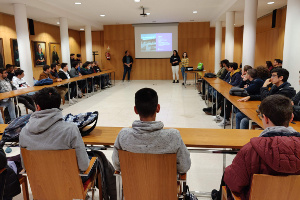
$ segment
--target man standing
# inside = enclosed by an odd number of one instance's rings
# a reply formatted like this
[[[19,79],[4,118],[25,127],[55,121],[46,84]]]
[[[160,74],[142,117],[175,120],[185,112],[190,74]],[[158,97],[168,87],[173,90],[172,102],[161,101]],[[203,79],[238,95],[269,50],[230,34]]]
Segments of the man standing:
[[[53,46],[52,59],[52,63],[55,64],[59,64],[59,58],[58,54],[56,50],[56,46]]]
[[[132,67],[133,62],[133,58],[130,55],[128,50],[126,50],[125,53],[125,55],[122,60],[123,62],[124,68],[123,79],[123,83],[126,75],[127,72],[128,74],[128,81],[130,81],[130,74]]]

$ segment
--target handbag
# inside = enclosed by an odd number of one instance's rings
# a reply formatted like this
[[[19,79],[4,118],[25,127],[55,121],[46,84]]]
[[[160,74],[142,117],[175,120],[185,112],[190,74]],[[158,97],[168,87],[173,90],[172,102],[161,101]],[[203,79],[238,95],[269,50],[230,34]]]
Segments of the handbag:
[[[189,191],[189,186],[186,185],[186,194],[184,200],[198,200],[198,199],[194,194]]]
[[[236,87],[232,87],[229,92],[229,94],[235,96],[239,96],[244,97],[249,96],[248,92],[244,89],[242,88]]]
[[[3,147],[6,141],[7,142],[18,142],[19,140],[19,136],[22,129],[29,121],[31,114],[27,114],[27,115],[22,116],[15,119],[6,127],[3,133],[2,138],[0,142],[0,147]]]
[[[293,121],[300,121],[300,106],[298,105],[294,105],[293,108],[293,112],[294,116]]]
[[[81,113],[77,115],[73,115],[70,113],[65,116],[64,119],[66,122],[70,122],[76,124],[79,129],[82,136],[83,137],[89,134],[95,127],[97,123],[98,117],[98,111],[93,112]],[[88,129],[86,130],[84,130],[84,128],[91,124],[94,123],[94,125]]]
[[[216,75],[213,73],[205,73],[204,77],[209,78],[216,78]]]

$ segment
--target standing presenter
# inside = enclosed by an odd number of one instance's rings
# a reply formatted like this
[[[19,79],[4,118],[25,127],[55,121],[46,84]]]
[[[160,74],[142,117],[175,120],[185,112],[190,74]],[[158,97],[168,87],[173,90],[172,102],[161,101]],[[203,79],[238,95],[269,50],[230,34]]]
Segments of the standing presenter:
[[[186,83],[187,75],[187,73],[185,73],[186,66],[187,68],[189,65],[189,60],[188,56],[186,52],[184,52],[182,56],[181,63],[181,69],[183,80],[182,86],[183,85],[187,84]]]
[[[173,54],[170,59],[170,63],[172,64],[172,69],[173,79],[173,83],[175,83],[175,73],[176,75],[177,80],[176,83],[179,83],[179,72],[178,74],[179,68],[180,58],[176,49],[175,51],[174,49]]]
[[[130,74],[132,67],[133,59],[130,55],[128,50],[126,50],[125,53],[125,55],[122,60],[123,60],[124,71],[123,76],[123,82],[124,82],[126,74],[127,72],[128,74],[128,81],[130,81]]]

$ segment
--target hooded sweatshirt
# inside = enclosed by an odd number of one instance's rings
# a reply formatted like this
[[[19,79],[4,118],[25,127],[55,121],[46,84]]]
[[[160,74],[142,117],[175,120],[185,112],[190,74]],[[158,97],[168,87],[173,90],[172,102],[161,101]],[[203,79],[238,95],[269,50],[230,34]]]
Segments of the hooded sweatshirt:
[[[250,195],[250,190],[253,174],[283,175],[300,175],[300,134],[290,127],[276,126],[268,128],[262,132],[261,137],[252,138],[238,153],[230,166],[225,169],[224,178],[225,183],[231,191],[239,194],[242,200],[248,200]]]
[[[21,130],[19,139],[20,147],[25,148],[28,150],[60,150],[75,149],[77,158],[78,166],[81,171],[86,171],[89,165],[89,159],[87,154],[85,148],[80,132],[78,128],[75,124],[68,122],[64,122],[61,110],[56,108],[51,108],[53,109],[48,109],[34,112],[31,116],[28,122],[25,127]]]
[[[184,173],[188,171],[191,165],[190,154],[182,140],[179,131],[175,129],[163,129],[164,125],[162,122],[158,121],[144,122],[146,121],[135,120],[132,125],[132,128],[123,128],[119,133],[115,142],[114,147],[112,158],[113,164],[116,170],[120,171],[120,165],[118,153],[118,150],[123,150],[135,153],[163,154],[173,153],[177,153],[177,171],[180,173]]]

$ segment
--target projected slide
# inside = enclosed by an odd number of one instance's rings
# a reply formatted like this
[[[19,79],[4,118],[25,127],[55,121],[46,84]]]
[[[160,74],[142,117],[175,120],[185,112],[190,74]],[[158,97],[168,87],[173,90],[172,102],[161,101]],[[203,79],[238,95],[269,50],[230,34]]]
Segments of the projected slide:
[[[141,34],[141,52],[157,52],[168,51],[172,51],[172,33],[155,33],[153,34]]]

